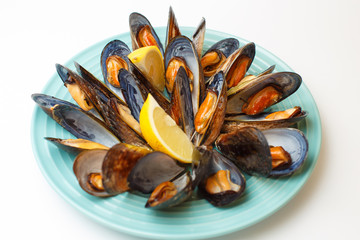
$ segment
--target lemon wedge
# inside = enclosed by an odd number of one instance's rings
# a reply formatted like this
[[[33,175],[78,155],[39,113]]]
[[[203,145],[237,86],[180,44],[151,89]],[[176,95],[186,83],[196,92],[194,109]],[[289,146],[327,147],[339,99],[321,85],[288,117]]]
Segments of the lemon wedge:
[[[163,152],[183,163],[191,163],[193,159],[193,153],[195,157],[194,146],[187,136],[182,130],[175,122],[159,105],[153,97],[149,94],[141,110],[140,115],[140,127],[143,135],[145,139],[154,150]]]
[[[165,72],[164,67],[163,58],[159,49],[155,46],[148,46],[137,49],[129,54],[128,57],[132,63],[134,63],[149,81],[153,84],[155,88],[162,92],[164,91],[165,83]]]

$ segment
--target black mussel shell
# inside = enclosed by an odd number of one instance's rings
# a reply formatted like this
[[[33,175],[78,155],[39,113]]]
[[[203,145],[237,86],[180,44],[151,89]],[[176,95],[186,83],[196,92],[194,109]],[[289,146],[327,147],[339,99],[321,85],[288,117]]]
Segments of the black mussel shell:
[[[107,127],[102,121],[90,114],[78,108],[67,105],[56,105],[52,111],[52,115],[53,119],[73,135],[78,138],[85,139],[110,147],[120,142],[118,138],[112,133],[112,130]]]
[[[261,131],[255,128],[251,127],[245,127],[226,134],[221,134],[218,138],[215,143],[218,149],[222,154],[230,159],[243,171],[249,174],[254,175],[258,175],[268,177],[272,169],[272,160],[270,152],[270,148],[265,137]]]
[[[105,190],[111,194],[119,194],[129,190],[127,178],[132,169],[136,164],[139,159],[144,156],[150,152],[147,148],[138,147],[127,144],[121,143],[116,145],[109,149],[105,157],[102,165],[102,169],[103,183]]]
[[[214,206],[223,206],[229,204],[237,199],[241,197],[245,189],[246,183],[246,179],[235,164],[230,160],[221,154],[216,150],[211,150],[211,156],[210,160],[206,166],[207,171],[200,184],[199,185],[199,193]],[[220,170],[228,170],[230,175],[230,179],[232,183],[236,186],[236,189],[227,190],[216,193],[211,193],[206,190],[206,186],[208,179]]]
[[[267,140],[269,146],[281,146],[290,154],[291,158],[291,165],[286,167],[287,168],[274,169],[270,172],[270,176],[274,177],[279,176],[287,176],[292,174],[296,171],[300,169],[303,165],[307,157],[308,151],[308,142],[304,134],[300,130],[293,128],[276,128],[274,129],[270,129],[262,131]]]
[[[188,199],[191,196],[192,192],[192,185],[191,176],[189,171],[185,171],[176,178],[170,181],[176,188],[176,194],[167,200],[160,203],[159,203],[152,201],[148,200],[145,206],[146,208],[157,209],[161,209],[173,207],[178,205],[182,203]]]
[[[169,181],[178,175],[186,169],[179,165],[177,161],[166,154],[161,152],[152,152],[141,158],[134,167],[131,171],[128,177],[128,183],[131,190],[136,190],[146,194],[152,192],[161,182]]]
[[[62,105],[66,105],[79,109],[81,108],[76,105],[67,101],[48,95],[39,93],[36,94],[33,94],[31,95],[32,99],[36,102],[43,111],[51,117],[52,117],[52,108],[56,105],[60,104]]]
[[[113,195],[110,194],[103,189],[96,188],[90,181],[91,174],[96,174],[101,176],[101,171],[102,165],[104,158],[107,153],[107,150],[102,150],[96,149],[98,150],[89,150],[81,152],[75,159],[73,165],[73,170],[78,181],[82,189],[88,193],[95,196],[102,197],[108,197]]]

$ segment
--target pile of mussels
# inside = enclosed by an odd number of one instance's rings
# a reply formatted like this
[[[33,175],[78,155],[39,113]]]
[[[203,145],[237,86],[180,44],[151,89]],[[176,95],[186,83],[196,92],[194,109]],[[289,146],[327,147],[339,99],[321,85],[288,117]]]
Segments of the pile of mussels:
[[[246,180],[242,172],[252,175],[267,177],[286,176],[291,174],[302,166],[307,156],[308,144],[304,134],[297,128],[288,128],[306,117],[307,113],[297,106],[277,112],[263,111],[269,107],[281,101],[296,91],[303,81],[298,74],[291,72],[273,72],[276,66],[271,66],[256,76],[246,74],[255,56],[255,43],[249,43],[240,47],[239,40],[232,38],[223,39],[204,51],[205,19],[203,19],[191,39],[181,34],[173,12],[170,6],[165,49],[150,23],[143,15],[134,12],[130,16],[130,31],[133,50],[146,46],[153,45],[158,47],[164,59],[165,77],[165,89],[154,86],[145,74],[131,62],[127,56],[131,51],[125,43],[119,40],[113,40],[106,45],[101,54],[101,65],[104,81],[100,81],[78,63],[75,63],[77,73],[59,64],[55,65],[57,72],[78,105],[43,94],[33,94],[32,98],[48,115],[78,139],[45,138],[60,148],[75,154],[73,169],[81,187],[89,194],[101,197],[109,197],[128,191],[137,191],[148,195],[146,206],[154,209],[171,207],[184,202],[197,188],[197,193],[216,206],[222,206],[230,203],[239,198],[244,192]],[[154,151],[143,138],[139,126],[139,113],[148,94],[152,95],[159,104],[176,122],[184,131],[196,147],[197,155],[191,164],[181,163],[162,152]]]

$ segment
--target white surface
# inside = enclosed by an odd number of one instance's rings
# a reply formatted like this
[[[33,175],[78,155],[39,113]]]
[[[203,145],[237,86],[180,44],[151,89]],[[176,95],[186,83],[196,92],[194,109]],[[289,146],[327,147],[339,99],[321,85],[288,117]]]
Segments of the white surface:
[[[274,239],[355,239],[358,234],[360,212],[359,149],[359,126],[360,80],[358,75],[360,60],[360,1],[230,1],[207,1],[201,4],[196,1],[146,1],[75,1],[35,1],[2,1],[0,9],[1,113],[0,124],[1,132],[2,188],[0,201],[1,223],[0,239],[23,239],[27,238],[46,239],[138,239],[99,225],[79,212],[62,199],[48,184],[38,168],[32,152],[30,138],[30,125],[34,104],[30,97],[32,93],[40,92],[55,71],[54,63],[63,63],[80,51],[103,39],[128,31],[128,15],[134,11],[144,14],[155,27],[167,25],[168,7],[172,5],[180,26],[197,26],[202,16],[206,18],[208,28],[229,33],[250,40],[272,52],[300,74],[316,100],[322,118],[323,138],[321,152],[313,174],[297,196],[274,215],[253,226],[218,239],[262,239],[270,237]]]

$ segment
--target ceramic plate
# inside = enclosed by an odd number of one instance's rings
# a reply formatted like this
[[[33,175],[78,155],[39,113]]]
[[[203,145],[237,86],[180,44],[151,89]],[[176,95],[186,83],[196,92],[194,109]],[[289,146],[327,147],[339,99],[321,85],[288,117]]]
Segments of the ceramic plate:
[[[45,178],[58,194],[62,197],[71,205],[92,219],[113,229],[132,235],[157,239],[190,238],[194,239],[201,238],[215,237],[243,229],[256,223],[271,215],[293,198],[308,179],[316,163],[320,149],[321,139],[321,124],[316,104],[304,81],[298,91],[287,99],[272,108],[281,109],[297,105],[309,112],[308,117],[298,124],[298,128],[303,131],[309,142],[309,150],[307,159],[302,169],[290,177],[275,179],[253,177],[247,176],[247,186],[244,194],[236,203],[226,207],[218,208],[212,206],[206,200],[194,198],[177,207],[166,210],[157,211],[143,208],[147,199],[139,195],[128,193],[105,199],[95,197],[87,194],[80,188],[72,170],[73,156],[57,148],[52,144],[47,142],[43,137],[74,138],[70,134],[44,113],[39,107],[35,106],[32,122],[32,141],[33,151],[38,164]],[[73,61],[77,62],[87,69],[101,80],[100,55],[103,48],[108,42],[114,39],[120,39],[132,47],[129,32],[102,41],[79,53],[63,65],[75,70]],[[259,46],[256,46],[256,57],[248,73],[254,74],[259,73],[270,66],[276,63],[276,71],[292,71],[288,65],[272,54]],[[54,74],[43,89],[43,93],[73,102],[70,95],[57,74]],[[228,34],[207,30],[204,45],[204,51],[214,43],[227,37],[235,37]],[[166,38],[166,27],[155,28],[161,40]],[[195,28],[181,28],[182,33],[187,36],[192,36]],[[241,46],[249,42],[238,37]]]

